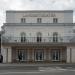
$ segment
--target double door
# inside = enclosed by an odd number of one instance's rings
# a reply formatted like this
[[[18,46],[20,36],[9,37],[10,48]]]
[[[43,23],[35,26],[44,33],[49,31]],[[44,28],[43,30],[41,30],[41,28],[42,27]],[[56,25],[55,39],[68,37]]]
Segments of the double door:
[[[18,60],[20,56],[21,60],[22,61],[27,61],[27,50],[17,50],[17,53],[16,53]]]
[[[44,57],[44,53],[43,50],[36,50],[34,55],[35,61],[43,61]]]
[[[52,50],[52,56],[51,54],[52,60],[53,61],[60,61],[60,50],[55,49],[57,50]]]

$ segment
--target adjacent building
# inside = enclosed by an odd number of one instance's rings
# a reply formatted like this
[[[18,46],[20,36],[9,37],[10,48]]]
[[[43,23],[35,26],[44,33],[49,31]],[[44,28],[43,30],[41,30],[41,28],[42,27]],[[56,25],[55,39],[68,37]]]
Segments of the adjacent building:
[[[1,31],[0,33],[0,55],[1,53]]]
[[[32,11],[6,11],[6,23],[3,24],[2,29],[3,32],[1,36],[1,52],[3,56],[3,62],[6,63],[15,63],[19,62],[19,54],[22,57],[21,62],[26,63],[39,63],[37,62],[44,63],[51,63],[55,62],[59,63],[75,63],[75,28],[75,24],[73,22],[73,11],[71,10],[57,10],[53,11],[41,10],[36,10]]]

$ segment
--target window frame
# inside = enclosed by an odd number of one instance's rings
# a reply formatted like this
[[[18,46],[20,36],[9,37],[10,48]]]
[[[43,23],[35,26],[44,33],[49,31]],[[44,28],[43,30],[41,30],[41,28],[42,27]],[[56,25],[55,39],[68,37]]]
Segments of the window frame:
[[[54,32],[53,35],[53,42],[58,42],[58,32]]]
[[[42,18],[37,18],[37,23],[42,23]]]
[[[53,23],[58,23],[58,18],[53,18]]]
[[[26,18],[21,18],[21,23],[26,23]]]
[[[37,42],[42,42],[42,34],[43,33],[39,32],[37,34]]]
[[[26,33],[22,32],[21,35],[21,42],[26,42]]]

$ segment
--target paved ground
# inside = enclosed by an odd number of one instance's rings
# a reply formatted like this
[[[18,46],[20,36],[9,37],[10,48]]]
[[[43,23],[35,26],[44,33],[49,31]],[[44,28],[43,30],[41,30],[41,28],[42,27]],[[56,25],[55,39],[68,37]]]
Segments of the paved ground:
[[[75,75],[75,64],[0,64],[0,75]]]

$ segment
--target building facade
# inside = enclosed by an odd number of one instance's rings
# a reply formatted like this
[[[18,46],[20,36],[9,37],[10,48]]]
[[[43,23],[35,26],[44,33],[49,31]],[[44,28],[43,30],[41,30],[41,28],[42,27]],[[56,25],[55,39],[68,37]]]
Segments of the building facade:
[[[21,62],[26,63],[39,63],[37,62],[44,63],[51,63],[55,62],[60,63],[75,63],[75,28],[74,30],[75,24],[73,22],[73,11],[71,10],[54,11],[42,11],[39,10],[35,11],[6,11],[6,23],[2,26],[2,30],[3,34],[1,36],[1,52],[3,56],[3,62],[6,63],[15,63],[19,61],[19,54],[22,57]]]

